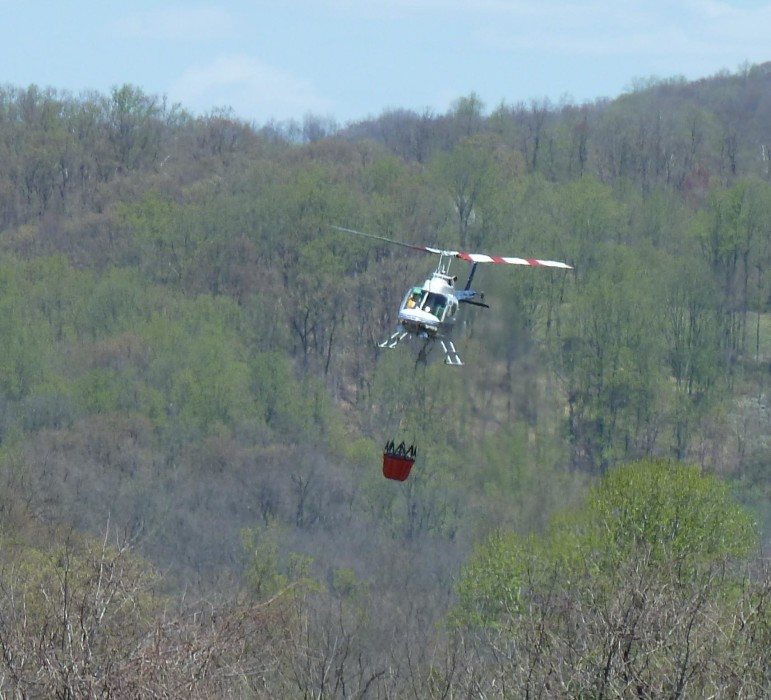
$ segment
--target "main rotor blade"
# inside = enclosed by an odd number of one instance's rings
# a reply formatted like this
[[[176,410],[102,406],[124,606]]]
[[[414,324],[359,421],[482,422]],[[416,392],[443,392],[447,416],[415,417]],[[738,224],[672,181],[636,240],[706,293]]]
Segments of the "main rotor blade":
[[[446,256],[456,256],[456,251],[446,251],[439,249],[407,243],[381,236],[335,225],[329,224],[330,227],[340,231],[347,232],[377,240],[386,242],[415,250],[423,251]]]
[[[550,260],[530,259],[515,257],[493,256],[485,254],[457,252],[454,257],[476,263],[500,263],[521,265],[550,267],[566,269],[573,269],[571,266],[563,262]]]
[[[442,256],[459,258],[474,263],[500,263],[533,266],[540,266],[567,269],[574,269],[570,265],[559,261],[497,256],[479,253],[470,253],[439,249],[407,243],[381,236],[335,225],[329,224],[331,228],[382,241],[412,249],[438,254]]]

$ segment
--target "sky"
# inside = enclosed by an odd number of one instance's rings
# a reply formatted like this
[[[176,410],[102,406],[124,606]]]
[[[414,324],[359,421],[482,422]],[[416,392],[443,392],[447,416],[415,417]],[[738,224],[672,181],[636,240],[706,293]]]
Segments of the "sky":
[[[0,0],[0,85],[24,88],[32,84],[77,96],[95,91],[105,95],[127,83],[200,116],[228,108],[236,118],[258,125],[319,117],[341,126],[401,109],[437,115],[447,113],[459,98],[477,95],[487,114],[500,106],[544,101],[577,104],[618,96],[649,79],[701,79],[771,60],[771,0],[129,0]]]

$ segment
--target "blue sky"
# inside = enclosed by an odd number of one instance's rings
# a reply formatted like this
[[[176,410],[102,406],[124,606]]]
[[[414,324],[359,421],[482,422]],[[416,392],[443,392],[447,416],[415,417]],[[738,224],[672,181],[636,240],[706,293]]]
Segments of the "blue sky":
[[[33,83],[78,95],[93,90],[107,95],[112,87],[129,83],[200,115],[227,106],[240,118],[257,124],[303,118],[310,113],[342,125],[396,108],[444,114],[456,99],[476,92],[488,112],[501,105],[539,100],[582,102],[622,94],[640,79],[681,77],[695,79],[771,60],[771,0],[221,0],[135,0],[119,2],[112,0],[0,1],[0,83],[22,88]]]

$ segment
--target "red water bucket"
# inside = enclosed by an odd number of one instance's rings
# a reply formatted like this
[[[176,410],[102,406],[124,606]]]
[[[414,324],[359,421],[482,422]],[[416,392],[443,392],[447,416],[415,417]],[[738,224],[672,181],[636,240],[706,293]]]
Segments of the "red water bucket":
[[[414,459],[386,454],[384,454],[383,463],[383,473],[386,478],[401,481],[406,480],[410,473],[412,467],[414,463]]]
[[[401,481],[407,480],[415,460],[416,454],[416,448],[413,446],[406,448],[403,442],[396,448],[391,440],[386,446],[383,455],[383,473],[386,478]]]

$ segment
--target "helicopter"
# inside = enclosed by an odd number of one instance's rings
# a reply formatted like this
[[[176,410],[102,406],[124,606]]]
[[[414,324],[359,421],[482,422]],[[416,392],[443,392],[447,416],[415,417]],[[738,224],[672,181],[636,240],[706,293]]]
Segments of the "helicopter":
[[[462,361],[450,336],[461,303],[484,308],[490,308],[484,301],[484,293],[473,290],[471,286],[478,263],[496,263],[557,268],[568,270],[573,267],[560,261],[498,256],[441,249],[408,243],[353,229],[332,225],[334,229],[437,255],[440,259],[435,270],[422,284],[410,287],[406,292],[399,308],[396,330],[385,340],[378,344],[380,348],[394,348],[406,338],[419,338],[425,341],[417,360],[425,360],[435,341],[439,341],[443,351],[445,365],[462,366]],[[464,286],[459,289],[456,285],[458,277],[450,274],[450,264],[454,257],[472,263],[468,278]]]

